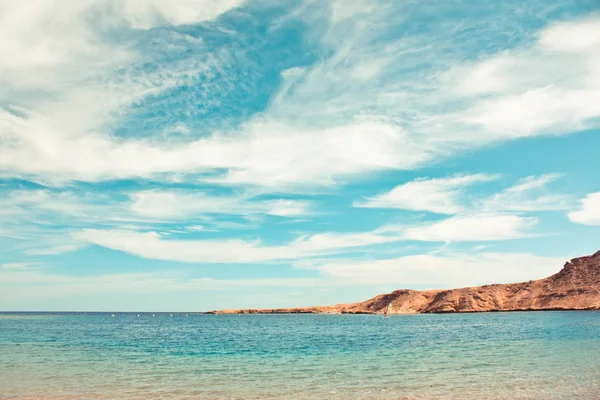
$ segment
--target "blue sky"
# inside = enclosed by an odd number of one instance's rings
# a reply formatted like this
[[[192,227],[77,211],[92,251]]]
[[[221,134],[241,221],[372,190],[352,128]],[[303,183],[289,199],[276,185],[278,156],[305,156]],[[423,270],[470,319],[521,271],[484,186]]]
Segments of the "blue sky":
[[[567,259],[599,250],[600,226],[600,7],[598,1],[357,1],[125,0],[65,2],[58,8],[48,0],[8,1],[0,7],[0,310],[50,310],[199,311],[219,308],[296,306],[358,301],[396,288],[440,288],[537,279],[557,271]]]

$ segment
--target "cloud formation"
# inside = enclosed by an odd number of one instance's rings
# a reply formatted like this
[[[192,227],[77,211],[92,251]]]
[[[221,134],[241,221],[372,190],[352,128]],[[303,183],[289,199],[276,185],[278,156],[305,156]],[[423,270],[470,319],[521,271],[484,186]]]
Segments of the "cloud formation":
[[[134,192],[129,195],[130,199],[129,210],[140,217],[177,219],[187,219],[202,215],[218,214],[241,215],[263,214],[284,217],[296,217],[309,214],[310,203],[305,201],[285,199],[269,200],[254,200],[243,195],[233,196],[216,196],[197,191],[169,190],[149,190]]]
[[[408,182],[397,186],[388,192],[380,194],[363,202],[354,202],[355,207],[376,208],[394,208],[421,211],[429,211],[434,213],[447,214],[456,214],[465,209],[462,204],[463,200],[460,197],[468,186],[478,183],[485,182],[495,179],[495,177],[483,174],[477,174],[473,175],[459,175],[446,178],[441,178],[431,179],[423,178]]]
[[[486,210],[526,212],[561,210],[569,208],[572,200],[569,195],[548,192],[547,185],[555,181],[562,176],[558,174],[546,174],[539,176],[530,176],[520,179],[516,184],[480,201],[478,206]]]
[[[537,275],[545,261],[532,255],[584,247],[589,228],[570,224],[557,214],[566,212],[573,223],[600,226],[593,178],[595,133],[574,134],[600,128],[600,19],[587,4],[565,0],[521,2],[514,14],[515,2],[490,2],[467,6],[460,2],[307,1],[179,0],[85,0],[69,2],[0,0],[0,249],[2,278],[18,281],[32,293],[45,284],[49,296],[67,294],[106,293],[88,277],[76,277],[83,260],[112,294],[131,288],[141,294],[161,290],[161,282],[172,291],[203,290],[209,286],[244,289],[283,286],[301,289],[390,283],[451,285],[477,277],[499,280],[518,280]],[[122,265],[123,274],[99,273],[100,255],[110,257],[110,266]],[[203,278],[178,275],[176,268],[203,272]],[[223,271],[257,279],[220,279]],[[589,193],[578,205],[571,193]],[[311,265],[317,269],[295,270],[297,264]],[[138,274],[142,266],[157,273]],[[513,267],[502,265],[502,253]],[[533,148],[536,160],[526,160]]]
[[[390,242],[397,241],[398,237],[380,235],[375,232],[341,233],[324,233],[308,236],[301,236],[290,242],[282,245],[264,245],[257,241],[247,241],[238,239],[218,240],[176,240],[170,239],[156,232],[138,232],[122,230],[104,230],[88,229],[74,234],[75,239],[112,249],[126,252],[148,259],[168,260],[195,263],[250,263],[289,260],[320,255],[340,253],[349,249]]]
[[[373,285],[392,282],[403,287],[451,288],[465,286],[473,286],[494,283],[510,283],[542,278],[554,274],[567,259],[559,257],[542,257],[524,253],[501,253],[477,252],[469,254],[463,253],[446,253],[437,254],[424,254],[405,256],[397,258],[367,261],[351,261],[327,263],[320,266],[319,270],[326,276],[332,279],[366,283]]]
[[[528,218],[515,215],[476,215],[447,218],[438,222],[429,222],[414,226],[387,225],[372,231],[343,233],[339,232],[329,232],[299,236],[290,242],[279,245],[265,245],[258,241],[249,241],[236,239],[218,240],[191,240],[169,239],[166,235],[155,232],[141,232],[125,230],[109,230],[87,229],[73,234],[77,240],[137,255],[144,258],[199,263],[251,263],[286,260],[295,260],[310,257],[345,253],[365,247],[388,243],[407,241],[438,242],[468,242],[509,240],[526,236],[537,222],[536,218]]]
[[[573,211],[568,214],[569,219],[573,222],[586,225],[595,225],[600,226],[600,191],[595,193],[591,193],[587,195],[581,200],[579,209]]]
[[[561,177],[560,174],[551,173],[538,176],[529,176],[521,179],[515,184],[493,194],[481,193],[470,193],[468,197],[465,192],[473,185],[497,180],[499,176],[480,174],[469,175],[465,174],[442,178],[420,178],[397,186],[390,191],[379,194],[364,201],[356,201],[352,204],[356,207],[369,208],[393,208],[416,211],[427,211],[433,213],[453,215],[468,212],[491,213],[514,212],[529,212],[548,211],[568,209],[572,202],[571,196],[549,191],[547,186]]]
[[[600,115],[599,101],[600,64],[593,45],[600,23],[597,18],[553,24],[541,31],[533,42],[474,63],[455,66],[448,72],[428,56],[431,74],[440,76],[441,84],[424,92],[418,82],[429,82],[431,77],[396,70],[391,66],[415,62],[425,50],[421,43],[404,39],[382,44],[375,39],[392,27],[385,7],[356,18],[335,16],[326,23],[320,44],[332,54],[315,65],[284,71],[282,85],[265,111],[232,131],[212,133],[203,138],[168,144],[140,138],[116,138],[108,132],[96,129],[115,122],[115,110],[128,107],[167,89],[184,85],[207,71],[218,71],[225,59],[205,59],[201,64],[175,63],[155,73],[140,73],[133,68],[140,61],[125,48],[123,58],[114,59],[115,66],[94,65],[76,82],[61,76],[50,78],[63,88],[48,92],[70,100],[62,106],[85,105],[75,121],[56,120],[62,115],[54,98],[18,105],[9,103],[0,114],[0,130],[3,138],[1,152],[0,170],[4,176],[56,181],[93,181],[134,177],[155,179],[169,174],[204,175],[206,181],[230,185],[256,185],[279,190],[301,186],[333,185],[353,177],[384,170],[412,169],[462,150],[499,141],[551,133],[570,133],[592,126]],[[362,34],[347,35],[347,27],[362,23],[366,17],[372,24],[381,23],[381,32],[355,29]],[[166,12],[160,1],[133,7],[132,14],[146,16],[145,6]],[[169,8],[176,16],[162,15],[163,23],[181,23],[180,15],[194,16]],[[571,42],[557,32],[567,32],[587,38],[584,46],[573,37]],[[67,57],[72,50],[61,52],[60,63],[81,65]],[[238,4],[231,2],[206,14],[215,15]],[[123,77],[115,75],[116,66],[132,72]],[[294,116],[300,109],[308,117],[301,123]],[[15,91],[13,98],[24,100],[24,91]],[[387,82],[388,91],[381,91],[381,79]],[[73,49],[88,48],[85,44],[74,43]],[[86,9],[70,10],[77,16]],[[86,90],[80,89],[81,81],[86,81]],[[69,13],[67,20],[80,20]],[[180,5],[184,11],[192,2]],[[108,48],[111,55],[120,53]]]
[[[504,240],[513,239],[525,236],[529,234],[532,227],[537,223],[537,219],[532,217],[523,217],[509,214],[489,215],[476,215],[456,216],[439,222],[427,223],[422,226],[410,227],[404,231],[404,237],[409,240],[428,241],[447,241],[447,242]]]

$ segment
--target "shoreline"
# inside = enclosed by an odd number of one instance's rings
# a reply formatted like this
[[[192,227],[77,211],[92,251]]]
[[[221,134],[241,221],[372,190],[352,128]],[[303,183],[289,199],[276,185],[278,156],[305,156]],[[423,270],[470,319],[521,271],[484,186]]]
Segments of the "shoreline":
[[[215,310],[206,313],[211,314],[384,314],[435,314],[492,312],[539,311],[600,310],[600,250],[592,255],[575,258],[565,263],[560,271],[546,278],[517,283],[495,284],[449,289],[424,290],[400,289],[386,294],[382,294],[362,302],[309,307],[229,309]]]
[[[593,307],[591,308],[558,308],[536,309],[531,308],[527,309],[498,309],[479,311],[467,310],[469,311],[446,311],[393,313],[389,314],[390,316],[395,315],[429,315],[452,314],[474,314],[514,312],[572,312],[576,311],[583,312],[590,312],[600,311],[600,308]],[[315,312],[305,311],[301,312],[287,311],[278,312],[280,311],[265,311],[249,312],[245,310],[239,313],[231,312],[213,311],[203,312],[200,314],[207,315],[375,315],[379,316],[384,314],[380,312]]]
[[[233,312],[211,311],[177,312],[159,312],[143,311],[139,312],[121,311],[13,311],[8,311],[0,310],[0,315],[15,314],[112,314],[119,315],[138,314],[162,316],[173,314],[173,317],[211,315],[372,315],[379,316],[384,315],[380,312],[308,312],[280,311],[275,312],[265,311],[249,312],[245,310],[238,313]],[[591,308],[558,308],[536,309],[499,309],[480,311],[449,311],[427,312],[416,312],[394,313],[389,314],[390,316],[395,315],[429,315],[452,314],[474,314],[497,313],[532,312],[593,312],[600,311],[600,308],[593,307]]]

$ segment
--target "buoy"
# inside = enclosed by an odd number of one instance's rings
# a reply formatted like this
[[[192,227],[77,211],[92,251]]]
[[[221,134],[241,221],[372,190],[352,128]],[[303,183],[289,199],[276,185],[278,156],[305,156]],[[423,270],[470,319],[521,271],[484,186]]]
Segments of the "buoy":
[[[113,315],[112,313],[112,317],[115,317],[114,313]]]
[[[173,315],[174,314],[170,314],[171,318]]]
[[[152,317],[155,317],[155,314],[152,314]]]

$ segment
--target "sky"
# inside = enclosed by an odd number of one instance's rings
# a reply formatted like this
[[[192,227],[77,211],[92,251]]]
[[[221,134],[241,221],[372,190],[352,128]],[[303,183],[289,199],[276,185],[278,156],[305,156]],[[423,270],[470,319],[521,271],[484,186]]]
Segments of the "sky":
[[[515,1],[443,0],[304,0],[82,0],[75,2],[0,0],[0,310],[125,311],[204,311],[223,308],[306,306],[360,301],[398,288],[433,289],[538,279],[559,271],[566,260],[600,250],[600,2],[596,0]]]

